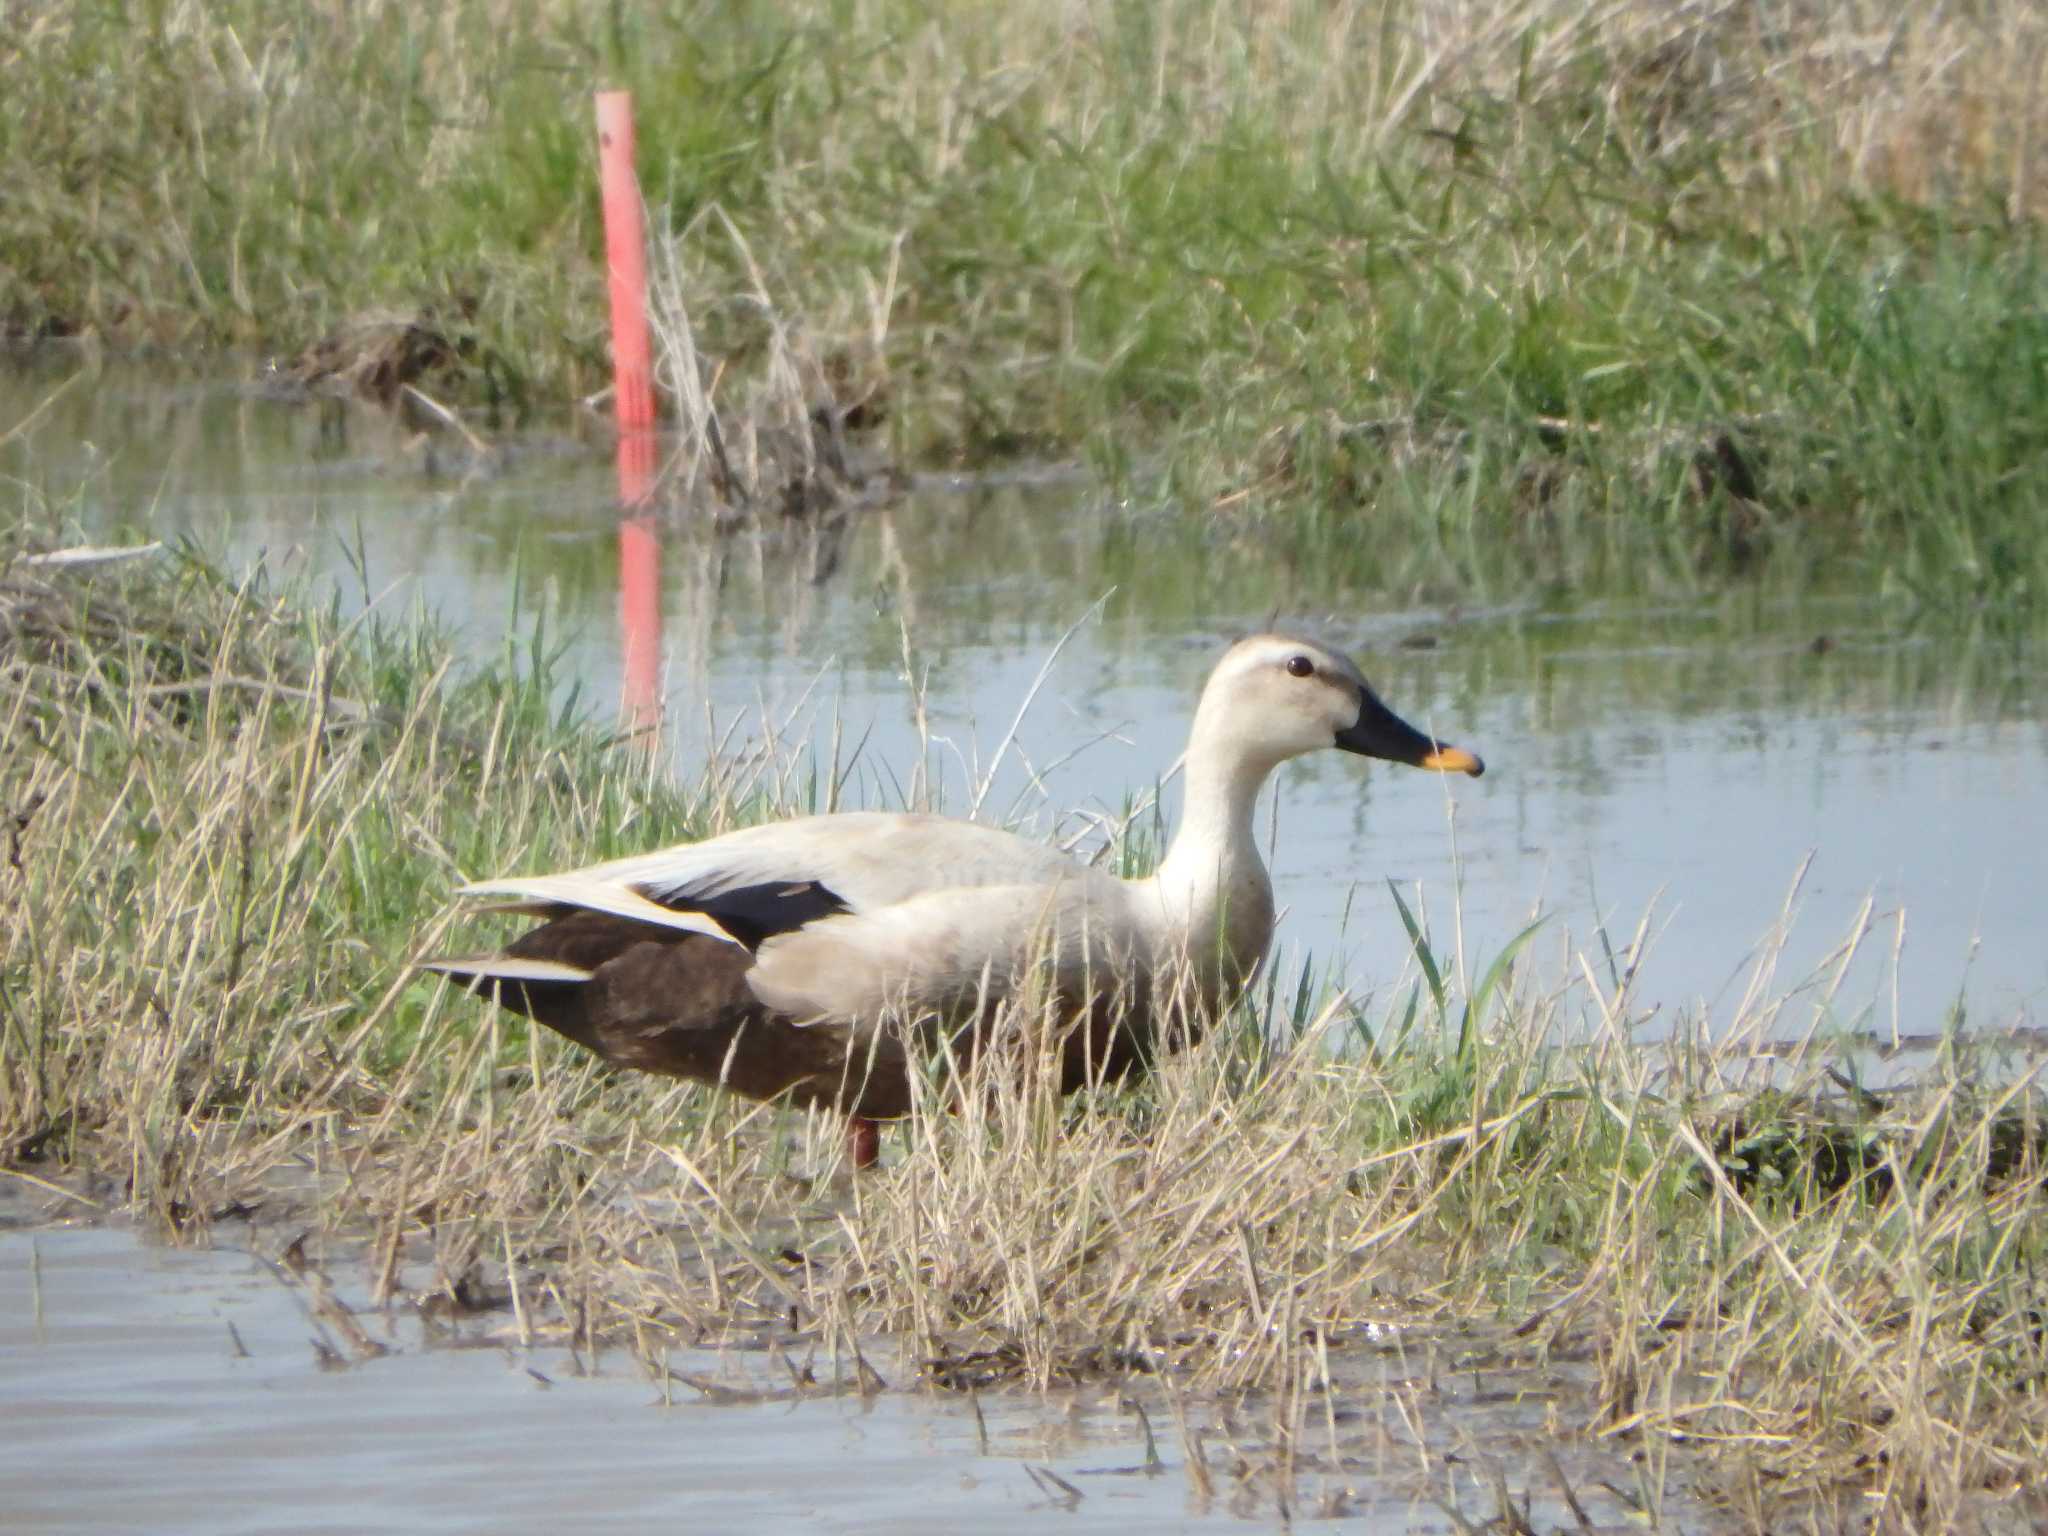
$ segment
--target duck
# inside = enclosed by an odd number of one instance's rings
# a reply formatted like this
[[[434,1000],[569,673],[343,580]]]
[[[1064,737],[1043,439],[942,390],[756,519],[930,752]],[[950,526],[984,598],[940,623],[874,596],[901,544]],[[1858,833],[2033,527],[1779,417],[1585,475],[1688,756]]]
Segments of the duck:
[[[922,812],[848,811],[783,819],[568,872],[495,878],[459,888],[472,910],[510,912],[539,920],[495,954],[431,959],[422,967],[539,1023],[614,1065],[712,1084],[750,1098],[830,1109],[846,1116],[854,1166],[876,1161],[880,1122],[908,1114],[921,1059],[939,1045],[967,1061],[1037,998],[1035,1016],[1055,1020],[1060,1091],[1117,1080],[1194,1040],[1244,990],[1267,953],[1276,923],[1273,887],[1255,840],[1254,807],[1263,784],[1283,761],[1327,749],[1443,773],[1483,774],[1481,758],[1419,730],[1392,712],[1343,650],[1301,635],[1262,633],[1235,642],[1216,662],[1197,701],[1185,756],[1180,823],[1154,872],[1128,879],[1003,828]]]

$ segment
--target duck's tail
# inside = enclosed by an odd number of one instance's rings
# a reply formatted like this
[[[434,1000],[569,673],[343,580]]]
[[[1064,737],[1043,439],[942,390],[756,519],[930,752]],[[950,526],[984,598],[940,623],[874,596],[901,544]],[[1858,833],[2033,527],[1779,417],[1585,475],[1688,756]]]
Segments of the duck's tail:
[[[552,1024],[572,994],[592,979],[592,971],[561,962],[498,954],[466,957],[441,957],[421,962],[419,969],[448,976],[469,991],[491,999],[511,1011]]]

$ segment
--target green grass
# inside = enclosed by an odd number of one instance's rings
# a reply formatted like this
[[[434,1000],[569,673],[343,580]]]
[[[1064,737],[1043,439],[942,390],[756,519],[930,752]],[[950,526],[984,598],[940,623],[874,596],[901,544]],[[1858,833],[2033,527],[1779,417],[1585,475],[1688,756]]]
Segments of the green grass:
[[[430,628],[360,621],[218,570],[195,550],[77,572],[35,565],[35,507],[0,546],[0,777],[9,818],[0,882],[0,1173],[71,1213],[81,1199],[191,1242],[253,1206],[257,1248],[307,1250],[376,1303],[516,1290],[503,1337],[623,1348],[657,1374],[670,1349],[723,1340],[848,1363],[865,1351],[904,1383],[1051,1383],[1110,1374],[1183,1426],[1182,1462],[1196,1496],[1236,1458],[1243,1495],[1294,1501],[1300,1479],[1342,1491],[1358,1465],[1390,1479],[1485,1432],[1481,1389],[1527,1395],[1531,1417],[1491,1445],[1522,1486],[1554,1487],[1544,1456],[1554,1446],[1589,1499],[1605,1478],[1690,1530],[1703,1503],[1734,1528],[2024,1528],[2028,1478],[2048,1451],[2038,1273],[2048,1254],[2039,1081],[1951,1047],[1912,1094],[1831,1090],[1824,1045],[1782,1066],[1774,1093],[1757,1095],[1754,1041],[1774,1016],[1769,1002],[1709,1040],[1683,1019],[1669,1047],[1641,1045],[1632,954],[1591,958],[1584,985],[1547,982],[1513,943],[1462,968],[1410,917],[1416,972],[1361,1018],[1314,974],[1277,977],[1207,1042],[1130,1089],[1067,1101],[983,1058],[987,1081],[914,1114],[875,1173],[845,1177],[835,1123],[599,1069],[590,1058],[408,972],[411,958],[447,947],[446,894],[463,877],[616,855],[790,809],[811,794],[803,775],[719,770],[679,784],[610,732],[551,707],[547,641],[522,637],[500,661],[462,669]],[[1141,864],[1157,833],[1141,813],[1120,859]]]
[[[2044,374],[2038,156],[2048,122],[2031,70],[2048,24],[2017,0],[1922,16],[1842,1],[1783,7],[1554,6],[1284,5],[1249,13],[1211,0],[1158,0],[1085,16],[1054,5],[925,7],[902,0],[811,0],[804,5],[384,4],[309,10],[268,0],[61,0],[0,22],[0,322],[17,332],[296,352],[372,309],[421,316],[455,342],[467,394],[542,411],[605,382],[602,258],[591,164],[591,90],[621,84],[637,94],[642,175],[697,338],[668,368],[700,367],[730,425],[779,391],[795,420],[823,398],[878,397],[896,454],[916,463],[1085,454],[1118,489],[1295,540],[1306,558],[1432,544],[1446,587],[1483,582],[1504,543],[1541,579],[1568,588],[1608,566],[1658,558],[1734,581],[1762,560],[1858,559],[1868,580],[1949,625],[2031,626],[2041,614]]]

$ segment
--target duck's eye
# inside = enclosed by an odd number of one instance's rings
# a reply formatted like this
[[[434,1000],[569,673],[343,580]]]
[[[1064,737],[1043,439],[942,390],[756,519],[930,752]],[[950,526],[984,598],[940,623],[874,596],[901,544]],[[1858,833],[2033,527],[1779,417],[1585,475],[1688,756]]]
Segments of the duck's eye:
[[[1308,656],[1298,654],[1289,658],[1285,664],[1288,673],[1297,678],[1305,678],[1313,675],[1315,669],[1312,661]]]

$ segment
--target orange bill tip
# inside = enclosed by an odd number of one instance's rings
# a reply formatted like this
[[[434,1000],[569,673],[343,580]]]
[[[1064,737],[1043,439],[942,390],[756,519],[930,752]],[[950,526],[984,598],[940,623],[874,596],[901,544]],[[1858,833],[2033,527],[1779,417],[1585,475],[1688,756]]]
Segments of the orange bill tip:
[[[1475,778],[1484,773],[1484,762],[1476,755],[1461,748],[1439,745],[1421,757],[1418,767],[1440,772],[1462,772]]]

